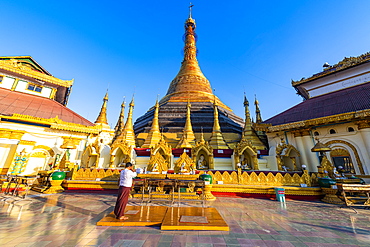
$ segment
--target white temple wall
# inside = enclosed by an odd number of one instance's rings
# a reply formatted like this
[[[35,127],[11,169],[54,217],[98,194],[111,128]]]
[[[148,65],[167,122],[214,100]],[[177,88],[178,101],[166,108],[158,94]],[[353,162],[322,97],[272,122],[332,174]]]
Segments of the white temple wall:
[[[11,168],[14,163],[14,157],[24,149],[29,157],[27,163],[26,168],[22,175],[31,173],[35,173],[35,170],[42,170],[46,168],[46,164],[50,163],[54,163],[54,160],[57,154],[62,158],[65,150],[59,147],[64,143],[63,137],[69,136],[67,137],[82,139],[78,146],[77,144],[77,149],[70,149],[70,162],[80,163],[80,153],[85,147],[84,142],[86,142],[87,134],[76,133],[68,131],[53,130],[48,128],[22,124],[8,123],[1,123],[0,128],[12,130],[21,130],[25,132],[20,141],[11,139],[0,139],[0,169],[5,168]],[[34,152],[42,152],[43,150],[49,154],[48,158],[32,157]],[[54,156],[53,156],[47,151],[51,149],[54,153]]]
[[[11,89],[15,81],[15,78],[10,77],[6,76],[4,76],[4,77],[1,83],[0,82],[0,87],[8,89]]]
[[[12,162],[12,157],[13,157],[16,150],[17,144],[20,141],[16,140],[10,140],[1,138],[0,141],[0,169],[7,168],[9,168]]]
[[[215,157],[214,160],[214,169],[217,170],[233,170],[232,162],[231,158],[225,158]]]
[[[271,170],[268,163],[268,160],[264,158],[262,158],[258,159],[259,170],[265,171],[270,170]]]
[[[23,80],[19,80],[15,89],[15,91],[23,92],[29,94],[35,95],[48,98],[50,97],[52,92],[52,88],[43,86],[41,86],[42,88],[41,92],[38,92],[26,89],[28,88],[28,86],[29,82]]]
[[[268,133],[268,140],[270,145],[269,156],[263,157],[267,160],[271,170],[277,170],[276,155],[276,148],[280,141],[280,137],[278,141],[276,137],[284,135],[284,139],[288,145],[290,144],[297,148],[301,155],[300,159],[300,163],[307,166],[308,171],[313,172],[317,172],[317,166],[319,166],[319,154],[311,151],[316,142],[315,138],[318,138],[323,144],[334,141],[334,143],[330,146],[340,146],[349,152],[357,173],[359,174],[359,171],[355,153],[357,153],[362,164],[365,174],[370,174],[370,128],[366,128],[359,130],[357,126],[353,121],[349,123],[328,125],[326,126],[318,126],[310,130],[310,135],[299,136],[301,135],[294,136],[292,132],[279,133],[279,136],[275,133]],[[355,151],[349,146],[344,143],[350,143],[355,149]],[[330,134],[330,130],[335,130],[335,134]],[[351,129],[354,131],[349,131]]]
[[[108,145],[104,145],[101,149],[101,151],[99,161],[99,165],[98,163],[97,167],[102,168],[108,168],[110,163],[110,147]]]
[[[149,156],[137,156],[135,160],[135,164],[136,168],[141,168],[143,169],[148,166],[148,165],[150,158]]]

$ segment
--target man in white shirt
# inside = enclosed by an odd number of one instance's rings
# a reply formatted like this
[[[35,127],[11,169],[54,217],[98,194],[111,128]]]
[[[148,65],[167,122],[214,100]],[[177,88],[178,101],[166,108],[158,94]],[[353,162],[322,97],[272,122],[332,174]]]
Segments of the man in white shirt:
[[[115,207],[114,212],[116,219],[125,220],[129,218],[124,216],[125,208],[128,202],[128,200],[130,193],[133,181],[133,178],[137,176],[137,174],[132,163],[128,162],[125,169],[121,171],[120,175],[119,184],[119,188],[118,195]]]

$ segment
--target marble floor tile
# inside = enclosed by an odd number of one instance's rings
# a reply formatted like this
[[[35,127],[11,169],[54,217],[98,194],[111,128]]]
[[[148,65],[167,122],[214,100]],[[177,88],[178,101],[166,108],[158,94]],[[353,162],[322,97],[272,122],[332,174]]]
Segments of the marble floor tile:
[[[85,193],[65,192],[60,194],[46,195],[32,192],[29,197],[32,202],[20,207],[4,203],[0,205],[0,246],[33,246],[37,247],[50,246],[128,246],[136,247],[147,246],[171,246],[178,247],[196,246],[214,247],[229,246],[313,246],[370,246],[370,210],[358,209],[358,215],[353,210],[341,209],[337,206],[317,201],[313,202],[288,200],[285,204],[272,200],[241,198],[234,198],[220,197],[215,201],[206,203],[208,206],[215,207],[230,227],[230,231],[161,231],[159,227],[124,227],[96,226],[97,222],[112,211],[117,197],[111,194],[97,193]],[[139,201],[131,200],[129,205],[140,205]],[[186,204],[181,206],[201,206]],[[167,205],[158,203],[159,206]]]

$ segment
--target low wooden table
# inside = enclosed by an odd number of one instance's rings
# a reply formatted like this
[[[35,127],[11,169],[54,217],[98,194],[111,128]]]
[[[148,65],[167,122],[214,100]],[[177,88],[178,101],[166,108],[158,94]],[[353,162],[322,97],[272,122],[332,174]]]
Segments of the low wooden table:
[[[338,197],[345,202],[346,207],[350,207],[357,213],[357,211],[351,207],[360,207],[370,208],[370,185],[350,184],[337,184],[338,190]]]
[[[175,197],[177,197],[177,201],[180,205],[181,199],[186,200],[190,199],[195,200],[194,195],[198,201],[199,197],[196,192],[198,188],[204,190],[205,184],[204,180],[190,180],[168,179],[154,179],[146,178],[144,179],[134,179],[133,187],[134,191],[139,190],[140,195],[142,202],[150,203],[154,200],[168,201],[172,205],[175,201]],[[203,206],[205,198],[202,197],[203,201]]]
[[[28,194],[31,187],[38,177],[28,176],[8,175],[6,177],[6,182],[3,183],[1,187],[3,187],[1,189],[4,193],[6,195],[10,195],[20,197],[24,199],[25,199]]]

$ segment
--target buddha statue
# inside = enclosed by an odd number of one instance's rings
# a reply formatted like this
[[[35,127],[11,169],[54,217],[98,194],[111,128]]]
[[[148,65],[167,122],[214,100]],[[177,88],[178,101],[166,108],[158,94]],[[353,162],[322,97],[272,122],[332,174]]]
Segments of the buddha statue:
[[[207,160],[206,162],[205,158],[203,154],[201,154],[198,161],[198,169],[208,169]]]
[[[181,173],[189,173],[188,169],[186,167],[186,163],[184,163],[186,162],[182,163],[180,170]]]

